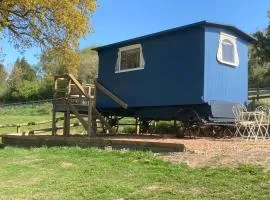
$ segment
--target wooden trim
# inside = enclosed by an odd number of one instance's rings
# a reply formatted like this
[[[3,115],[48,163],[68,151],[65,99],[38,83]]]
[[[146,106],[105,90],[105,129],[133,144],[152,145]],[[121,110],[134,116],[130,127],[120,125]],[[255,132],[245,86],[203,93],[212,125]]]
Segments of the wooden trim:
[[[107,89],[101,84],[97,81],[96,82],[96,88],[97,88],[109,97],[119,105],[123,108],[126,109],[128,108],[128,104],[123,101]]]

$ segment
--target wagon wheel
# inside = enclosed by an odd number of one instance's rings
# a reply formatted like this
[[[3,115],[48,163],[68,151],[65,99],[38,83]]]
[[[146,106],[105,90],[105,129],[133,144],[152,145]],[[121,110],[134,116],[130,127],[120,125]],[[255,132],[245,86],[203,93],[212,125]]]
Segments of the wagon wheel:
[[[113,116],[109,116],[108,118],[108,122],[111,127],[115,129],[116,133],[118,132],[119,128],[119,122],[122,118],[123,117]]]
[[[156,132],[156,124],[154,120],[141,120],[140,124],[141,126],[141,131],[139,132],[144,133],[150,133],[151,135]]]
[[[235,128],[233,127],[224,127],[224,129],[223,133],[224,137],[232,138],[235,134]]]
[[[180,128],[177,134],[177,137],[183,138],[185,135],[189,135],[189,137],[194,136],[198,136],[200,133],[201,128],[201,124],[203,124],[203,121],[197,112],[197,111],[191,108],[188,108],[181,110],[178,112],[179,116],[184,116],[184,118],[182,120],[183,126],[181,127]],[[181,120],[181,117],[180,118]]]
[[[234,133],[227,127],[223,126],[212,126],[212,136],[217,138],[221,138],[228,137],[226,136],[232,137]]]
[[[200,136],[201,130],[201,126],[199,125],[193,125],[187,128],[186,129],[184,133],[184,135],[186,135],[190,138],[195,138],[199,136]]]

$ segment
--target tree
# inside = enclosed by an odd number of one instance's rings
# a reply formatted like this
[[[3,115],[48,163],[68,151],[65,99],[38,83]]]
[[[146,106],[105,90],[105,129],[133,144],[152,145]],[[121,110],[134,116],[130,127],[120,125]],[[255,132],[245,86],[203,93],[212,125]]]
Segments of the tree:
[[[9,80],[10,86],[10,100],[24,100],[33,99],[33,98],[38,96],[38,91],[39,85],[37,81],[36,72],[31,65],[27,62],[25,58],[21,58],[23,59],[17,59],[13,67],[12,71],[10,75],[10,82]]]
[[[0,63],[0,98],[1,102],[2,100],[7,93],[8,91],[8,83],[7,85],[8,74],[5,69],[4,65]]]
[[[268,26],[265,30],[261,31],[256,31],[258,32],[254,33],[254,37],[258,39],[257,40],[256,44],[254,44],[254,48],[253,49],[252,54],[259,59],[260,62],[270,62],[270,26],[270,21]],[[270,11],[268,11],[268,17],[270,20]]]
[[[79,51],[80,62],[78,66],[78,70],[76,74],[73,74],[78,76],[78,78],[84,82],[88,82],[89,83],[93,82],[97,74],[98,64],[98,56],[96,51],[92,50],[95,46],[92,46]],[[45,77],[52,77],[58,75],[62,75],[66,73],[68,73],[67,72],[66,68],[62,65],[62,61],[61,60],[57,54],[56,55],[51,52],[45,52],[41,55],[40,60],[38,67],[39,69]]]
[[[76,51],[79,38],[86,35],[91,29],[89,22],[89,18],[96,8],[96,0],[18,0],[0,0],[0,30],[4,35],[8,37],[10,42],[14,44],[15,48],[21,49],[22,48],[26,48],[34,46],[38,46],[45,50],[50,50],[50,52],[58,52],[58,56],[61,57],[62,64],[68,71],[73,71],[79,63],[79,57]]]
[[[8,74],[5,69],[4,65],[0,63],[0,87],[4,85],[6,83],[8,76]]]
[[[32,67],[26,60],[27,59],[23,58],[21,59],[17,59],[13,67],[10,77],[11,83],[11,87],[18,87],[24,80],[31,81],[35,81],[36,79],[36,72]]]
[[[270,34],[270,24],[266,29],[262,31],[258,31],[252,35],[257,39],[257,42],[251,45],[250,49],[249,50],[249,85],[252,87],[259,87],[270,86]],[[270,19],[270,12],[268,12],[268,16]]]
[[[80,52],[80,64],[78,68],[78,78],[84,82],[89,83],[93,83],[97,75],[98,67],[98,56],[96,51],[92,50],[95,47],[90,47],[86,48],[81,51]]]

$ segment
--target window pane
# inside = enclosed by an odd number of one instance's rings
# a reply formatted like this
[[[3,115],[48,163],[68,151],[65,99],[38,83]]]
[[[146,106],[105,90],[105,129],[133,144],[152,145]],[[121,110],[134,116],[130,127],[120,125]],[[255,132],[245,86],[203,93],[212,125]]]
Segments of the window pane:
[[[140,48],[137,48],[135,49],[123,51],[121,53],[121,61],[120,70],[131,69],[140,67]]]
[[[234,63],[235,61],[234,50],[234,46],[232,42],[228,40],[223,40],[222,43],[222,57],[223,61],[230,62],[230,63]]]

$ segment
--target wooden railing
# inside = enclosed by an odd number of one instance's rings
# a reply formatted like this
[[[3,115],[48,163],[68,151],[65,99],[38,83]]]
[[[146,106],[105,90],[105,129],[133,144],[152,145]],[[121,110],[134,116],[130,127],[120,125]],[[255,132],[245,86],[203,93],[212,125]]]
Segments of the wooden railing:
[[[91,136],[93,135],[92,122],[92,109],[94,97],[92,95],[92,89],[91,85],[84,85],[79,82],[72,74],[66,74],[68,75],[61,76],[57,76],[55,77],[54,86],[54,98],[55,100],[63,98],[63,102],[66,106],[65,118],[64,125],[64,133],[65,135],[69,135],[70,131],[70,116],[71,112],[75,115],[87,131],[88,135]],[[85,120],[81,117],[79,112],[78,112],[73,104],[72,99],[75,97],[80,100],[84,100],[88,108],[88,119],[87,121]],[[57,134],[56,133],[56,122],[55,118],[56,114],[56,105],[54,102],[53,107],[52,132],[53,135]],[[64,82],[62,83],[58,82],[60,81]],[[62,84],[61,86],[58,84]],[[60,91],[60,96],[59,94]]]
[[[263,99],[270,98],[270,87],[266,87],[262,88],[249,88],[248,95],[248,99],[252,101],[260,101],[258,100]]]
[[[115,132],[107,121],[96,108],[95,102],[96,88],[103,93],[109,97],[123,108],[127,110],[128,105],[123,101],[99,83],[95,81],[95,84],[84,84],[80,82],[71,74],[69,74],[62,76],[56,76],[54,83],[54,94],[53,109],[52,130],[52,134],[55,135],[56,133],[56,123],[55,119],[56,113],[59,107],[64,107],[64,110],[61,111],[64,112],[64,133],[67,137],[70,133],[70,115],[72,114],[76,116],[82,126],[87,130],[88,136],[94,136],[97,131],[97,121],[102,124],[103,130],[111,134],[115,134]],[[87,113],[87,116],[84,115]],[[87,117],[87,120],[84,119]]]

